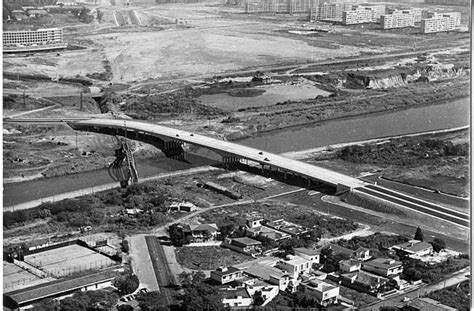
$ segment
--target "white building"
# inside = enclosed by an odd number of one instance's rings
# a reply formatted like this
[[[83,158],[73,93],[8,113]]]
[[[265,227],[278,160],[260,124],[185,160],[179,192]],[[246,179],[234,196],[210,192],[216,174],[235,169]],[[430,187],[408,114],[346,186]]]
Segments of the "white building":
[[[311,271],[312,267],[312,262],[308,260],[298,256],[288,256],[291,257],[287,260],[282,260],[277,263],[276,267],[281,269],[287,271],[293,279],[297,279],[300,274],[308,273]]]
[[[461,12],[451,12],[449,13],[428,13],[428,18],[422,19],[420,27],[422,33],[429,33],[444,32],[451,31],[456,29],[456,27],[460,25],[461,17]]]
[[[300,248],[296,248],[294,249],[295,255],[310,261],[311,263],[312,264],[317,263],[315,264],[319,264],[320,260],[320,250],[312,249],[302,247]]]
[[[316,298],[320,305],[325,306],[333,303],[337,303],[337,299],[339,295],[340,291],[339,286],[335,286],[320,280],[313,279],[307,283],[303,284],[303,283],[298,286],[298,290],[312,296]]]

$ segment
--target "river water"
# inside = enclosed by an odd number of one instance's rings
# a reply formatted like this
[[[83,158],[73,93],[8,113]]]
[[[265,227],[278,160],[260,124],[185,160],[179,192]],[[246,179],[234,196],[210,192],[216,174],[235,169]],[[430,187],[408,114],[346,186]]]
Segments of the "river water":
[[[317,125],[271,132],[238,141],[238,143],[248,146],[275,153],[304,150],[334,144],[391,136],[459,127],[469,125],[470,105],[468,99],[443,104],[414,108],[402,111],[332,121]],[[100,185],[112,182],[106,170],[100,170],[78,174],[11,184],[4,184],[4,207],[62,193]],[[199,160],[192,164],[187,164],[165,158],[138,163],[139,176],[145,177],[160,173],[178,170],[204,164],[207,161]]]
[[[403,111],[392,112],[387,114],[376,114],[368,116],[331,121],[315,126],[308,126],[267,133],[238,141],[237,143],[275,153],[279,153],[309,149],[335,144],[392,136],[460,127],[469,124],[470,107],[469,98],[448,103],[408,109]]]

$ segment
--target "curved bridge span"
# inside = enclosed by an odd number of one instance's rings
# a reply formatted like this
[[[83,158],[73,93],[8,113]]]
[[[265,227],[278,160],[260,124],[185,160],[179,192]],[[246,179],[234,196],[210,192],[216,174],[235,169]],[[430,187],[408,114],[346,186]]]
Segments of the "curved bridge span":
[[[300,176],[308,180],[308,182],[313,181],[321,182],[340,189],[344,189],[348,190],[366,185],[364,182],[355,178],[323,168],[275,154],[231,142],[229,142],[185,131],[164,126],[137,121],[110,119],[91,119],[74,122],[68,122],[69,126],[76,130],[83,131],[95,132],[104,134],[124,136],[128,138],[145,142],[153,145],[160,149],[169,157],[178,157],[183,154],[182,144],[186,143],[209,149],[221,155],[223,162],[239,162],[243,160],[248,160],[260,164],[262,168],[266,168]]]

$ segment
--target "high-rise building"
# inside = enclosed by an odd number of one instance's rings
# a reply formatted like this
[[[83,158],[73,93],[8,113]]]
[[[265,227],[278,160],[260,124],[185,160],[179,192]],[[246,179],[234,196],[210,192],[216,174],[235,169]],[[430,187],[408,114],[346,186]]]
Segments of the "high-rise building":
[[[4,52],[10,52],[34,50],[44,50],[60,48],[65,48],[67,45],[63,41],[63,30],[60,28],[49,28],[47,29],[30,30],[20,31],[4,31],[2,38]]]
[[[362,5],[354,5],[351,10],[343,11],[343,24],[348,25],[354,24],[369,23],[374,23],[380,21],[381,15],[385,14],[385,5],[375,5],[366,4]]]
[[[427,14],[428,18],[422,19],[420,27],[422,33],[428,33],[443,32],[455,30],[458,25],[460,25],[461,15],[459,12],[439,13],[433,13],[431,12]]]
[[[415,13],[410,10],[394,10],[389,14],[385,14],[381,16],[380,24],[382,29],[391,29],[396,28],[413,27],[415,24]]]

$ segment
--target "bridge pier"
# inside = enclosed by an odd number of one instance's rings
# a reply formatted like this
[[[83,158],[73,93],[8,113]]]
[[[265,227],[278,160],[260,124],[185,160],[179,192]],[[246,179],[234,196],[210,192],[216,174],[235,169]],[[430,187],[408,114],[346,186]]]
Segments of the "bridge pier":
[[[241,159],[241,158],[233,156],[223,156],[222,159],[222,161],[224,164],[225,169],[228,170],[230,167],[235,166],[236,166],[236,164],[240,163]]]

